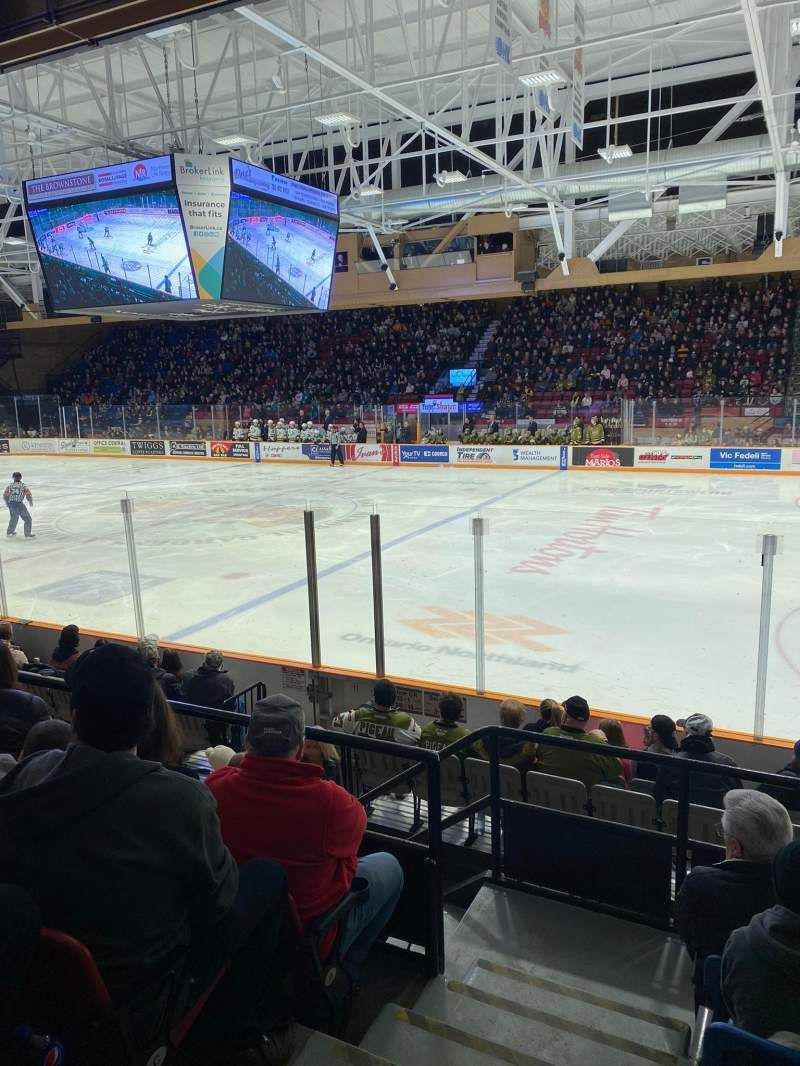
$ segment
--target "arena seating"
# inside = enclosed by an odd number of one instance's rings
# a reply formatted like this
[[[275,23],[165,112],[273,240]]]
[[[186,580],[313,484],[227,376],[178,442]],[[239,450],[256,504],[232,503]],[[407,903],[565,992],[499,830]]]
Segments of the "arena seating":
[[[499,328],[487,349],[479,378],[479,397],[489,406],[506,403],[568,403],[589,394],[595,402],[617,397],[687,401],[705,396],[782,399],[791,368],[796,294],[790,275],[752,285],[715,279],[694,287],[663,285],[651,296],[642,287],[587,289],[514,300],[497,307],[481,301],[333,312],[317,316],[243,319],[197,325],[155,324],[125,327],[125,355],[120,357],[119,330],[87,352],[56,387],[64,403],[265,403],[285,413],[333,404],[387,403],[420,397],[433,388],[443,368],[468,360],[488,320],[500,318]]]

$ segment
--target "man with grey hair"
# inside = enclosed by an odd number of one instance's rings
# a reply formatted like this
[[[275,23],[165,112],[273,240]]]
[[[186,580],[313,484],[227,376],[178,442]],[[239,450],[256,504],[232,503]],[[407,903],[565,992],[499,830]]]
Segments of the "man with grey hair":
[[[686,878],[677,897],[677,923],[679,932],[695,962],[695,990],[698,1001],[702,1001],[703,966],[706,956],[721,953],[731,932],[749,923],[753,915],[770,907],[775,903],[771,867],[775,855],[793,839],[793,828],[786,808],[775,799],[754,789],[732,789],[725,794],[721,824],[726,856],[724,861],[713,866],[696,866]]]
[[[148,634],[138,642],[138,652],[149,668],[167,700],[181,700],[183,697],[180,683],[176,677],[163,669],[160,664],[159,638],[154,634]]]
[[[355,875],[369,882],[369,898],[346,917],[341,944],[345,965],[353,977],[395,909],[403,887],[403,872],[397,860],[389,853],[375,853],[358,859],[367,819],[363,806],[350,793],[324,776],[323,767],[303,760],[305,721],[302,706],[285,694],[275,694],[256,703],[248,727],[244,758],[239,766],[227,766],[211,774],[205,781],[216,799],[224,841],[240,865],[255,857],[270,858],[285,868],[301,922],[305,925],[325,913],[349,891]]]

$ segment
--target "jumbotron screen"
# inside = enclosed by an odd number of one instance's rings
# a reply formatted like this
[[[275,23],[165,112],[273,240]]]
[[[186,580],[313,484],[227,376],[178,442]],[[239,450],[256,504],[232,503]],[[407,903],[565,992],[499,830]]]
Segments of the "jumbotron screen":
[[[232,186],[226,242],[222,295],[224,299],[251,301],[288,307],[327,310],[329,306],[338,228],[338,201],[336,195],[232,158],[231,163]]]
[[[145,160],[25,181],[24,186],[26,207],[54,311],[193,300],[198,296],[169,155]]]

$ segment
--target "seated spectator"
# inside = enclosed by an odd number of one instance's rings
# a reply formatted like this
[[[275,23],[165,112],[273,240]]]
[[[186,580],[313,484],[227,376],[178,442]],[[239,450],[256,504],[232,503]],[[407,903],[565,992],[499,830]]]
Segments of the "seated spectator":
[[[175,696],[170,698],[178,699],[182,699],[182,687],[184,676],[184,670],[182,660],[179,653],[175,650],[167,648],[162,651],[160,666],[163,671],[175,678],[175,682],[171,683],[181,692],[181,696]]]
[[[420,746],[432,750],[437,751],[468,735],[470,731],[464,725],[457,725],[464,718],[465,704],[461,697],[452,693],[446,693],[438,701],[439,718],[423,727],[420,738]],[[464,749],[460,754],[463,759],[473,753],[468,749]]]
[[[221,651],[213,649],[207,652],[204,663],[183,681],[181,699],[189,703],[213,708],[224,709],[224,704],[235,694],[235,686],[224,665],[224,659]],[[226,724],[206,722],[206,731],[211,745],[231,743],[231,731]],[[240,739],[235,746],[240,747]]]
[[[138,745],[138,754],[140,758],[158,762],[166,768],[198,779],[199,774],[194,770],[184,766],[184,748],[177,720],[160,686],[156,686],[153,701],[153,729]]]
[[[338,750],[334,745],[316,740],[307,739],[304,743],[303,754],[303,761],[322,767],[325,778],[338,784],[342,785],[341,772],[341,758]]]
[[[773,864],[773,878],[776,901],[775,905],[755,915],[746,927],[733,930],[722,957],[722,993],[733,1023],[738,1027],[766,1039],[778,1031],[800,1032],[800,898],[800,842],[792,842],[778,853]]]
[[[513,766],[523,773],[533,768],[535,757],[535,748],[527,739],[504,736],[500,736],[497,741],[499,761],[503,764]],[[498,708],[499,724],[506,728],[522,730],[526,712],[525,706],[519,700],[509,699],[502,702]],[[479,741],[475,748],[478,757],[489,760],[489,749],[485,741]]]
[[[694,866],[682,885],[677,898],[677,928],[694,962],[695,995],[699,1003],[703,1001],[703,969],[706,956],[722,953],[731,931],[749,922],[753,915],[772,906],[775,902],[772,874],[772,863],[777,853],[793,839],[793,830],[787,811],[779,802],[753,789],[732,789],[725,795],[722,828],[726,857],[723,862],[710,866]]]
[[[733,770],[739,768],[732,757],[716,751],[712,738],[713,722],[707,715],[697,713],[688,717],[684,724],[685,734],[675,755],[675,759],[688,759],[732,767],[732,772],[724,775],[693,773],[690,777],[690,802],[710,807],[722,808],[724,796],[729,789],[742,789],[741,779]],[[680,771],[664,767],[658,774],[655,793],[658,804],[669,798],[677,798],[680,785]]]
[[[332,728],[339,728],[348,733],[402,744],[413,745],[418,744],[421,734],[420,726],[409,713],[395,708],[397,700],[397,689],[391,681],[382,678],[374,685],[372,702],[336,716],[332,719]]]
[[[624,786],[621,759],[603,754],[602,748],[607,742],[594,732],[587,733],[586,729],[590,716],[590,709],[587,701],[581,696],[573,696],[563,702],[564,716],[561,725],[546,728],[541,736],[561,737],[585,741],[587,745],[586,751],[542,744],[538,745],[536,769],[541,772],[582,781],[588,790],[598,783]]]
[[[176,677],[162,668],[160,664],[160,657],[158,639],[155,635],[148,635],[139,642],[138,649],[140,655],[151,671],[157,683],[168,700],[179,700],[183,698],[181,687]]]
[[[559,702],[553,699],[547,698],[542,701],[539,707],[539,717],[536,722],[526,724],[522,727],[526,730],[538,733],[542,732],[546,729],[555,726],[559,726],[562,722],[564,714],[564,708]]]
[[[238,869],[222,841],[214,800],[203,785],[136,757],[136,746],[151,732],[155,678],[134,650],[109,644],[87,655],[74,679],[72,695],[75,742],[66,750],[35,753],[0,782],[0,830],[10,843],[2,855],[3,876],[26,889],[39,907],[43,924],[77,936],[92,953],[114,1001],[123,1002],[136,993],[138,1008],[163,1009],[168,991],[185,988],[185,1007],[208,989],[224,966],[228,971],[204,1007],[190,1034],[203,1047],[205,1061],[233,1064],[277,1060],[277,1049],[287,1041],[281,984],[287,970],[276,949],[287,906],[285,874],[273,863],[255,863]],[[171,973],[178,972],[178,989]]]
[[[676,723],[666,715],[657,715],[651,718],[650,725],[645,727],[644,734],[645,751],[657,754],[674,754],[678,749],[678,742],[676,734]],[[655,764],[641,761],[636,763],[636,772],[635,776],[643,779],[655,781],[658,775],[658,768]]]
[[[206,783],[217,802],[224,840],[239,863],[260,857],[271,858],[286,869],[290,891],[304,926],[327,911],[348,891],[356,874],[370,882],[369,900],[348,915],[342,937],[343,958],[350,975],[355,976],[368,951],[388,921],[400,897],[403,884],[402,868],[393,856],[379,853],[357,858],[367,821],[365,812],[358,800],[333,782],[325,780],[322,767],[303,761],[305,720],[301,705],[281,693],[257,701],[247,731],[245,755],[240,767],[226,767],[210,775]]]
[[[11,623],[7,621],[0,621],[0,644],[8,645],[18,669],[28,664],[28,659],[24,651],[13,644],[13,627]]]
[[[792,813],[800,814],[800,788],[783,788],[778,785],[764,783],[760,785],[760,791],[772,796],[778,800]],[[797,781],[800,785],[800,739],[794,745],[792,760],[777,773],[792,781]]]
[[[17,766],[17,761],[13,756],[7,753],[0,753],[0,781]]]
[[[618,720],[603,719],[598,724],[598,730],[605,738],[608,744],[618,747],[629,747],[625,737],[622,725]],[[623,777],[626,787],[629,786],[632,778],[632,768],[630,759],[622,758]]]
[[[40,751],[65,750],[74,739],[71,726],[68,722],[60,719],[48,719],[36,723],[28,732],[20,754],[20,761]]]
[[[17,687],[17,665],[12,656],[10,647],[0,643],[0,753],[6,753],[18,759],[28,733],[32,726],[51,717],[50,708],[41,698]]]
[[[80,632],[78,626],[71,624],[64,627],[61,631],[58,643],[51,655],[48,664],[52,668],[65,671],[76,661],[79,656]]]

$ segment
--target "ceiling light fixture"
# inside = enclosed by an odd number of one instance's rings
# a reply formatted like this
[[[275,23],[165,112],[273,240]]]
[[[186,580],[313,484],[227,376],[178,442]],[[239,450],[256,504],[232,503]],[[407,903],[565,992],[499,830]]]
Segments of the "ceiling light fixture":
[[[357,124],[357,119],[352,114],[345,112],[332,112],[334,113],[316,116],[316,121],[327,128],[342,127],[351,126]]]
[[[459,170],[452,171],[442,170],[434,174],[434,179],[439,186],[462,183],[467,180],[466,176]]]
[[[549,86],[561,83],[565,83],[565,79],[560,72],[554,69],[547,69],[547,70],[521,75],[518,80],[523,84],[529,87],[534,87]]]
[[[381,188],[373,185],[364,185],[357,189],[358,194],[361,198],[368,197],[373,197],[382,195],[383,191]]]
[[[285,93],[286,89],[283,80],[280,75],[277,71],[276,73],[272,75],[271,80],[272,85],[276,92]]]
[[[790,17],[790,30],[792,37],[800,37],[800,17]]]
[[[233,134],[214,136],[212,138],[215,143],[223,147],[232,148],[237,148],[249,146],[259,143],[255,138],[239,133]]]
[[[598,155],[602,158],[609,164],[613,161],[632,157],[633,153],[629,145],[610,145],[606,147],[598,149]]]

